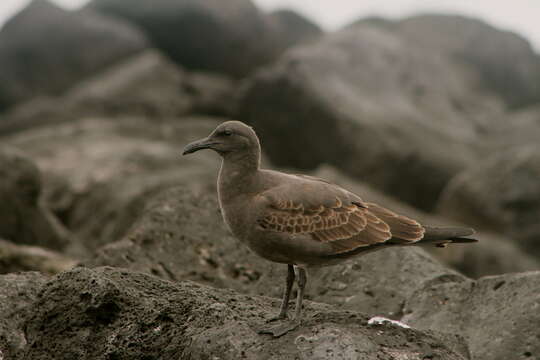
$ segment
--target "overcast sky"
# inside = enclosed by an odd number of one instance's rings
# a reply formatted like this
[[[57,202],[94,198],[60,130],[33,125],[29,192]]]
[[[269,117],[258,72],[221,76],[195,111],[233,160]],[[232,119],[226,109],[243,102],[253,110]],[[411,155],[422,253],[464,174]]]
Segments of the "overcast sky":
[[[540,0],[396,0],[253,0],[259,7],[265,10],[288,7],[296,10],[313,19],[328,30],[333,30],[360,17],[372,15],[379,15],[393,17],[400,17],[420,12],[438,12],[469,15],[480,18],[500,28],[516,32],[528,38],[538,52],[540,52]],[[0,0],[0,23],[2,23],[14,13],[27,4],[30,0]],[[88,0],[52,0],[68,8],[76,8]]]

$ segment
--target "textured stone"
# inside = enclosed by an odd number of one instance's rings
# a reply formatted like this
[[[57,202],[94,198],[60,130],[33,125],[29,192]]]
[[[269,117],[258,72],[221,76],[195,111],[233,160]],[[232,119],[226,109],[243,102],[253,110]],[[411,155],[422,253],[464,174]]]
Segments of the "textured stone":
[[[540,305],[540,271],[526,273],[505,275],[481,278],[477,281],[454,282],[428,286],[411,297],[405,307],[406,316],[402,320],[413,327],[423,329],[432,329],[461,335],[468,341],[473,359],[484,360],[535,359],[540,356],[540,334],[538,330],[540,323],[540,313],[538,309]]]
[[[82,267],[59,275],[47,283],[32,307],[32,315],[26,319],[25,326],[28,345],[23,352],[24,359],[131,359],[135,358],[238,359],[278,358],[283,359],[325,359],[346,358],[379,359],[383,356],[387,358],[420,359],[428,357],[454,360],[470,358],[461,338],[446,336],[439,338],[434,332],[422,332],[391,325],[367,325],[368,318],[358,313],[332,310],[329,306],[312,303],[305,305],[309,317],[300,328],[278,339],[273,339],[257,334],[256,329],[272,312],[272,299],[240,295],[229,290],[219,290],[188,282],[171,283],[145,274],[105,267],[91,270]]]

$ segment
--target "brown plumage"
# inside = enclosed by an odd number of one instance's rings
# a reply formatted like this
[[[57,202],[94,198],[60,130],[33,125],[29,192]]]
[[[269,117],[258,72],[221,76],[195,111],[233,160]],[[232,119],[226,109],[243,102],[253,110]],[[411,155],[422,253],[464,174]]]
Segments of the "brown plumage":
[[[295,319],[299,322],[307,267],[331,265],[358,255],[389,247],[418,245],[445,246],[450,243],[463,243],[477,241],[467,237],[475,233],[472,229],[457,227],[431,227],[423,225],[412,219],[395,213],[379,205],[363,201],[359,196],[325,180],[305,175],[294,175],[260,168],[260,144],[254,131],[242,122],[232,121],[221,124],[209,137],[188,145],[184,151],[185,155],[208,147],[222,156],[223,160],[218,181],[218,190],[220,205],[224,219],[234,235],[256,253],[267,260],[288,264],[287,286],[278,318],[286,318],[289,297],[295,274],[293,266],[298,270],[298,293]],[[294,323],[264,330],[278,337],[298,325]]]

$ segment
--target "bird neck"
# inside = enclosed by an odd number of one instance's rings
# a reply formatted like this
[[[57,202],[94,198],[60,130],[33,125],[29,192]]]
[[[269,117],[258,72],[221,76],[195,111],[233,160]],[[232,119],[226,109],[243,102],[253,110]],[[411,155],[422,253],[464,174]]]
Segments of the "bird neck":
[[[232,152],[224,155],[221,166],[218,179],[218,191],[222,200],[227,200],[224,196],[231,198],[250,191],[255,184],[260,165],[260,150],[256,151]]]

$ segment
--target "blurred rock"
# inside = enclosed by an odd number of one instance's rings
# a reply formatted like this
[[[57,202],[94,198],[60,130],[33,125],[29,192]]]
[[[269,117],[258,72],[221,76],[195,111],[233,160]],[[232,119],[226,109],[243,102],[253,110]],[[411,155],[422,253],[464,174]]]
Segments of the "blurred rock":
[[[272,60],[277,56],[279,48],[269,22],[249,0],[230,0],[226,1],[206,0],[155,0],[151,2],[144,0],[92,0],[87,7],[105,14],[113,15],[130,21],[144,29],[155,46],[165,53],[176,62],[189,69],[217,72],[238,77],[245,76],[257,67]]]
[[[63,10],[46,0],[33,0],[27,7],[6,23],[0,32],[0,110],[4,110],[11,105],[38,95],[49,94],[60,94],[78,81],[96,71],[121,59],[140,51],[148,46],[145,36],[138,30],[125,22],[109,18],[89,11],[71,12]]]
[[[112,268],[87,269],[78,268],[55,277],[44,286],[39,298],[29,307],[33,314],[26,319],[25,326],[28,346],[21,352],[25,358],[40,359],[57,359],[90,358],[94,359],[173,358],[205,359],[209,358],[232,359],[259,359],[263,357],[285,359],[324,359],[345,358],[380,359],[381,355],[390,358],[406,358],[469,359],[468,352],[461,338],[456,336],[443,336],[443,341],[434,332],[422,332],[391,325],[367,325],[368,318],[361,314],[334,310],[324,305],[309,302],[306,307],[307,319],[299,329],[271,341],[267,335],[258,335],[256,330],[273,312],[271,299],[239,295],[229,290],[219,290],[187,282],[172,283],[144,274]]]
[[[22,271],[38,271],[47,274],[55,274],[69,269],[76,265],[75,260],[69,258],[59,253],[39,247],[33,246],[18,245],[11,242],[0,239],[0,274]]]
[[[168,118],[193,113],[217,115],[225,115],[230,114],[234,105],[234,86],[232,80],[224,76],[200,73],[188,73],[169,61],[160,52],[153,50],[147,50],[90,77],[73,87],[69,93],[59,98],[38,99],[18,105],[0,121],[0,134],[4,134],[62,122],[74,121],[87,116],[123,117],[132,116],[155,118]]]
[[[540,355],[540,345],[538,327],[540,323],[540,313],[538,309],[540,302],[540,271],[526,273],[512,274],[483,278],[477,281],[451,282],[426,287],[411,297],[406,305],[407,314],[402,320],[415,328],[429,329],[462,335],[467,340],[474,360],[537,359]]]
[[[486,90],[495,92],[501,96],[510,107],[519,107],[540,102],[540,59],[526,39],[515,33],[499,30],[479,20],[460,16],[438,15],[422,15],[405,19],[396,23],[394,30],[403,36],[430,50],[446,53],[458,62],[471,66],[472,70],[478,73]]]
[[[28,314],[24,312],[25,308],[36,299],[38,293],[42,285],[47,281],[47,277],[40,273],[36,272],[26,272],[14,274],[0,275],[0,356],[10,359],[14,359],[16,354],[21,350],[27,346],[27,342],[23,322]]]
[[[500,152],[502,148],[506,151],[510,148],[521,147],[528,144],[537,145],[540,138],[540,104],[539,104],[513,111],[506,112],[494,120],[494,125],[484,134],[485,150],[486,154],[490,155],[496,152]]]
[[[323,33],[320,27],[306,18],[292,10],[285,9],[275,11],[267,15],[275,28],[275,32],[279,39],[279,44],[285,49],[295,45],[314,41],[320,37]]]
[[[477,89],[475,76],[444,56],[431,53],[394,33],[375,26],[365,25],[350,28],[326,36],[312,45],[296,47],[287,52],[277,63],[258,72],[245,86],[237,117],[253,124],[259,132],[264,148],[275,165],[311,169],[322,163],[332,164],[348,173],[422,209],[432,209],[440,192],[450,178],[475,159],[476,151],[477,128],[490,116],[500,113],[504,107],[499,99]]]
[[[540,177],[540,146],[531,144],[492,155],[481,163],[462,172],[449,183],[442,196],[438,208],[439,213],[460,220],[464,220],[479,227],[501,231],[513,239],[530,254],[540,257],[540,224],[538,220],[540,216],[540,187],[538,181]]]
[[[43,204],[40,198],[42,185],[39,171],[35,164],[24,155],[15,149],[2,145],[0,149],[0,237],[21,244],[35,245],[52,249],[62,249],[70,242],[70,235]]]
[[[70,229],[80,235],[83,246],[87,249],[94,249],[106,243],[117,239],[127,230],[139,208],[139,198],[146,194],[171,185],[190,183],[193,190],[210,188],[214,190],[214,179],[210,182],[205,182],[200,174],[210,169],[215,175],[218,167],[216,154],[205,153],[195,159],[181,158],[181,148],[191,140],[207,136],[215,127],[219,119],[190,117],[164,120],[127,117],[111,119],[105,118],[90,118],[69,124],[64,124],[25,131],[9,138],[10,143],[26,150],[27,154],[33,158],[44,173],[45,200]]]

